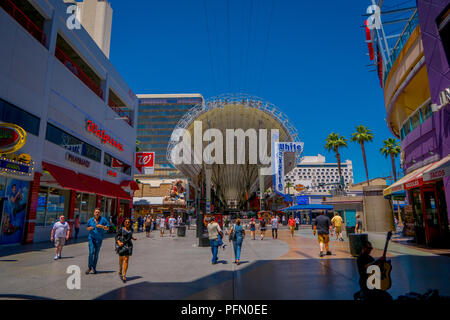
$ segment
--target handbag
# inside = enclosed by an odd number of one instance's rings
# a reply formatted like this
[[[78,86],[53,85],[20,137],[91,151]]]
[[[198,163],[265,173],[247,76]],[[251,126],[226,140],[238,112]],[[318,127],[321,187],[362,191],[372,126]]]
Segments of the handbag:
[[[232,241],[236,241],[237,239],[236,233],[235,229],[236,225],[233,226],[233,231],[230,235],[230,238],[228,238]]]

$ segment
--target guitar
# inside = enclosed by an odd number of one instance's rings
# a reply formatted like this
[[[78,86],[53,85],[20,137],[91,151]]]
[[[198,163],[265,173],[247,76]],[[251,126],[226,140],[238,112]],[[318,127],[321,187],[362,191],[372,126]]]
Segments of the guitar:
[[[392,268],[391,261],[389,260],[382,260],[384,261],[379,261],[375,264],[379,266],[381,272],[380,287],[381,290],[386,291],[391,288],[392,283],[390,275]],[[392,236],[392,230],[387,233],[386,241],[383,254],[382,257],[386,258],[386,254],[388,246],[388,244]]]

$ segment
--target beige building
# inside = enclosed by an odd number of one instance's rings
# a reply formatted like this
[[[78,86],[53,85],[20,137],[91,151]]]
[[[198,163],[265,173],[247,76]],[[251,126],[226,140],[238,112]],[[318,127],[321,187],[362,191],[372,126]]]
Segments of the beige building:
[[[354,226],[355,217],[358,213],[363,221],[363,227],[365,231],[378,232],[385,232],[390,230],[394,230],[394,224],[392,208],[390,201],[383,196],[383,189],[386,188],[386,180],[382,178],[376,178],[369,181],[369,185],[365,182],[355,184],[349,187],[349,191],[347,196],[326,198],[323,204],[333,205],[335,211],[339,213],[344,219],[347,226]]]
[[[77,5],[79,11],[77,15],[80,22],[83,27],[89,34],[103,52],[107,58],[109,58],[112,20],[113,11],[110,4],[107,0],[85,0],[82,2],[76,2],[73,0],[64,0],[65,3]]]

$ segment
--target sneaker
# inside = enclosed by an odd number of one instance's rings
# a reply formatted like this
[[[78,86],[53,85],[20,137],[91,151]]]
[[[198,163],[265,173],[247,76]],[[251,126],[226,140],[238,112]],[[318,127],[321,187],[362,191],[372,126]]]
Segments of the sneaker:
[[[59,256],[58,254],[58,259],[62,259],[61,253]]]
[[[54,258],[54,260],[57,260],[58,258],[57,254]]]
[[[323,257],[325,255],[321,250],[320,255],[320,257]]]
[[[92,269],[92,272],[90,273],[95,274],[97,273],[96,269]]]
[[[333,254],[329,251],[327,251],[326,255],[331,255]]]
[[[91,269],[89,267],[85,272],[86,275],[90,273]]]

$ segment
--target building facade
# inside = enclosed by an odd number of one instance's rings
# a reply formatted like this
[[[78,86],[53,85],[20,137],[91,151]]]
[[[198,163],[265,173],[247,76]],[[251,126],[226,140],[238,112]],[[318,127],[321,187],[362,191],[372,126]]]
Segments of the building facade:
[[[167,149],[172,133],[180,119],[194,106],[203,105],[204,101],[201,94],[138,94],[139,102],[139,109],[137,131],[137,138],[141,151],[155,152],[155,167],[154,174],[149,176],[141,175],[135,176],[143,182],[147,179],[166,179],[169,183],[174,179],[186,178],[171,164],[167,158]]]
[[[0,41],[4,44],[0,48],[0,181],[1,217],[0,244],[25,243],[48,241],[52,224],[63,214],[71,225],[78,215],[81,223],[80,237],[87,232],[83,225],[93,214],[95,207],[100,207],[104,216],[114,218],[131,215],[135,147],[136,135],[137,97],[84,28],[70,30],[66,25],[68,4],[58,0],[17,1],[7,0],[0,2]],[[17,137],[13,130],[19,131],[24,129],[25,143],[19,150],[7,150],[8,137]]]
[[[383,66],[380,73],[387,115],[386,119],[391,132],[401,140],[402,153],[401,162],[405,176],[384,191],[385,196],[401,192],[406,192],[410,205],[404,209],[414,215],[415,235],[417,243],[432,247],[449,246],[449,229],[448,206],[450,199],[450,172],[449,167],[450,137],[448,133],[450,114],[450,73],[449,64],[450,50],[449,46],[450,14],[449,1],[417,0],[417,8],[412,11],[409,19],[391,52],[389,64],[378,55],[378,65]]]
[[[326,163],[325,157],[319,154],[318,156],[306,156],[302,158],[299,164],[285,176],[286,183],[289,182],[293,185],[289,190],[291,194],[295,193],[295,186],[300,185],[306,187],[305,194],[329,194],[336,186],[339,181],[338,163]],[[341,163],[341,171],[347,191],[349,185],[353,184],[353,169],[351,160],[347,160]]]

